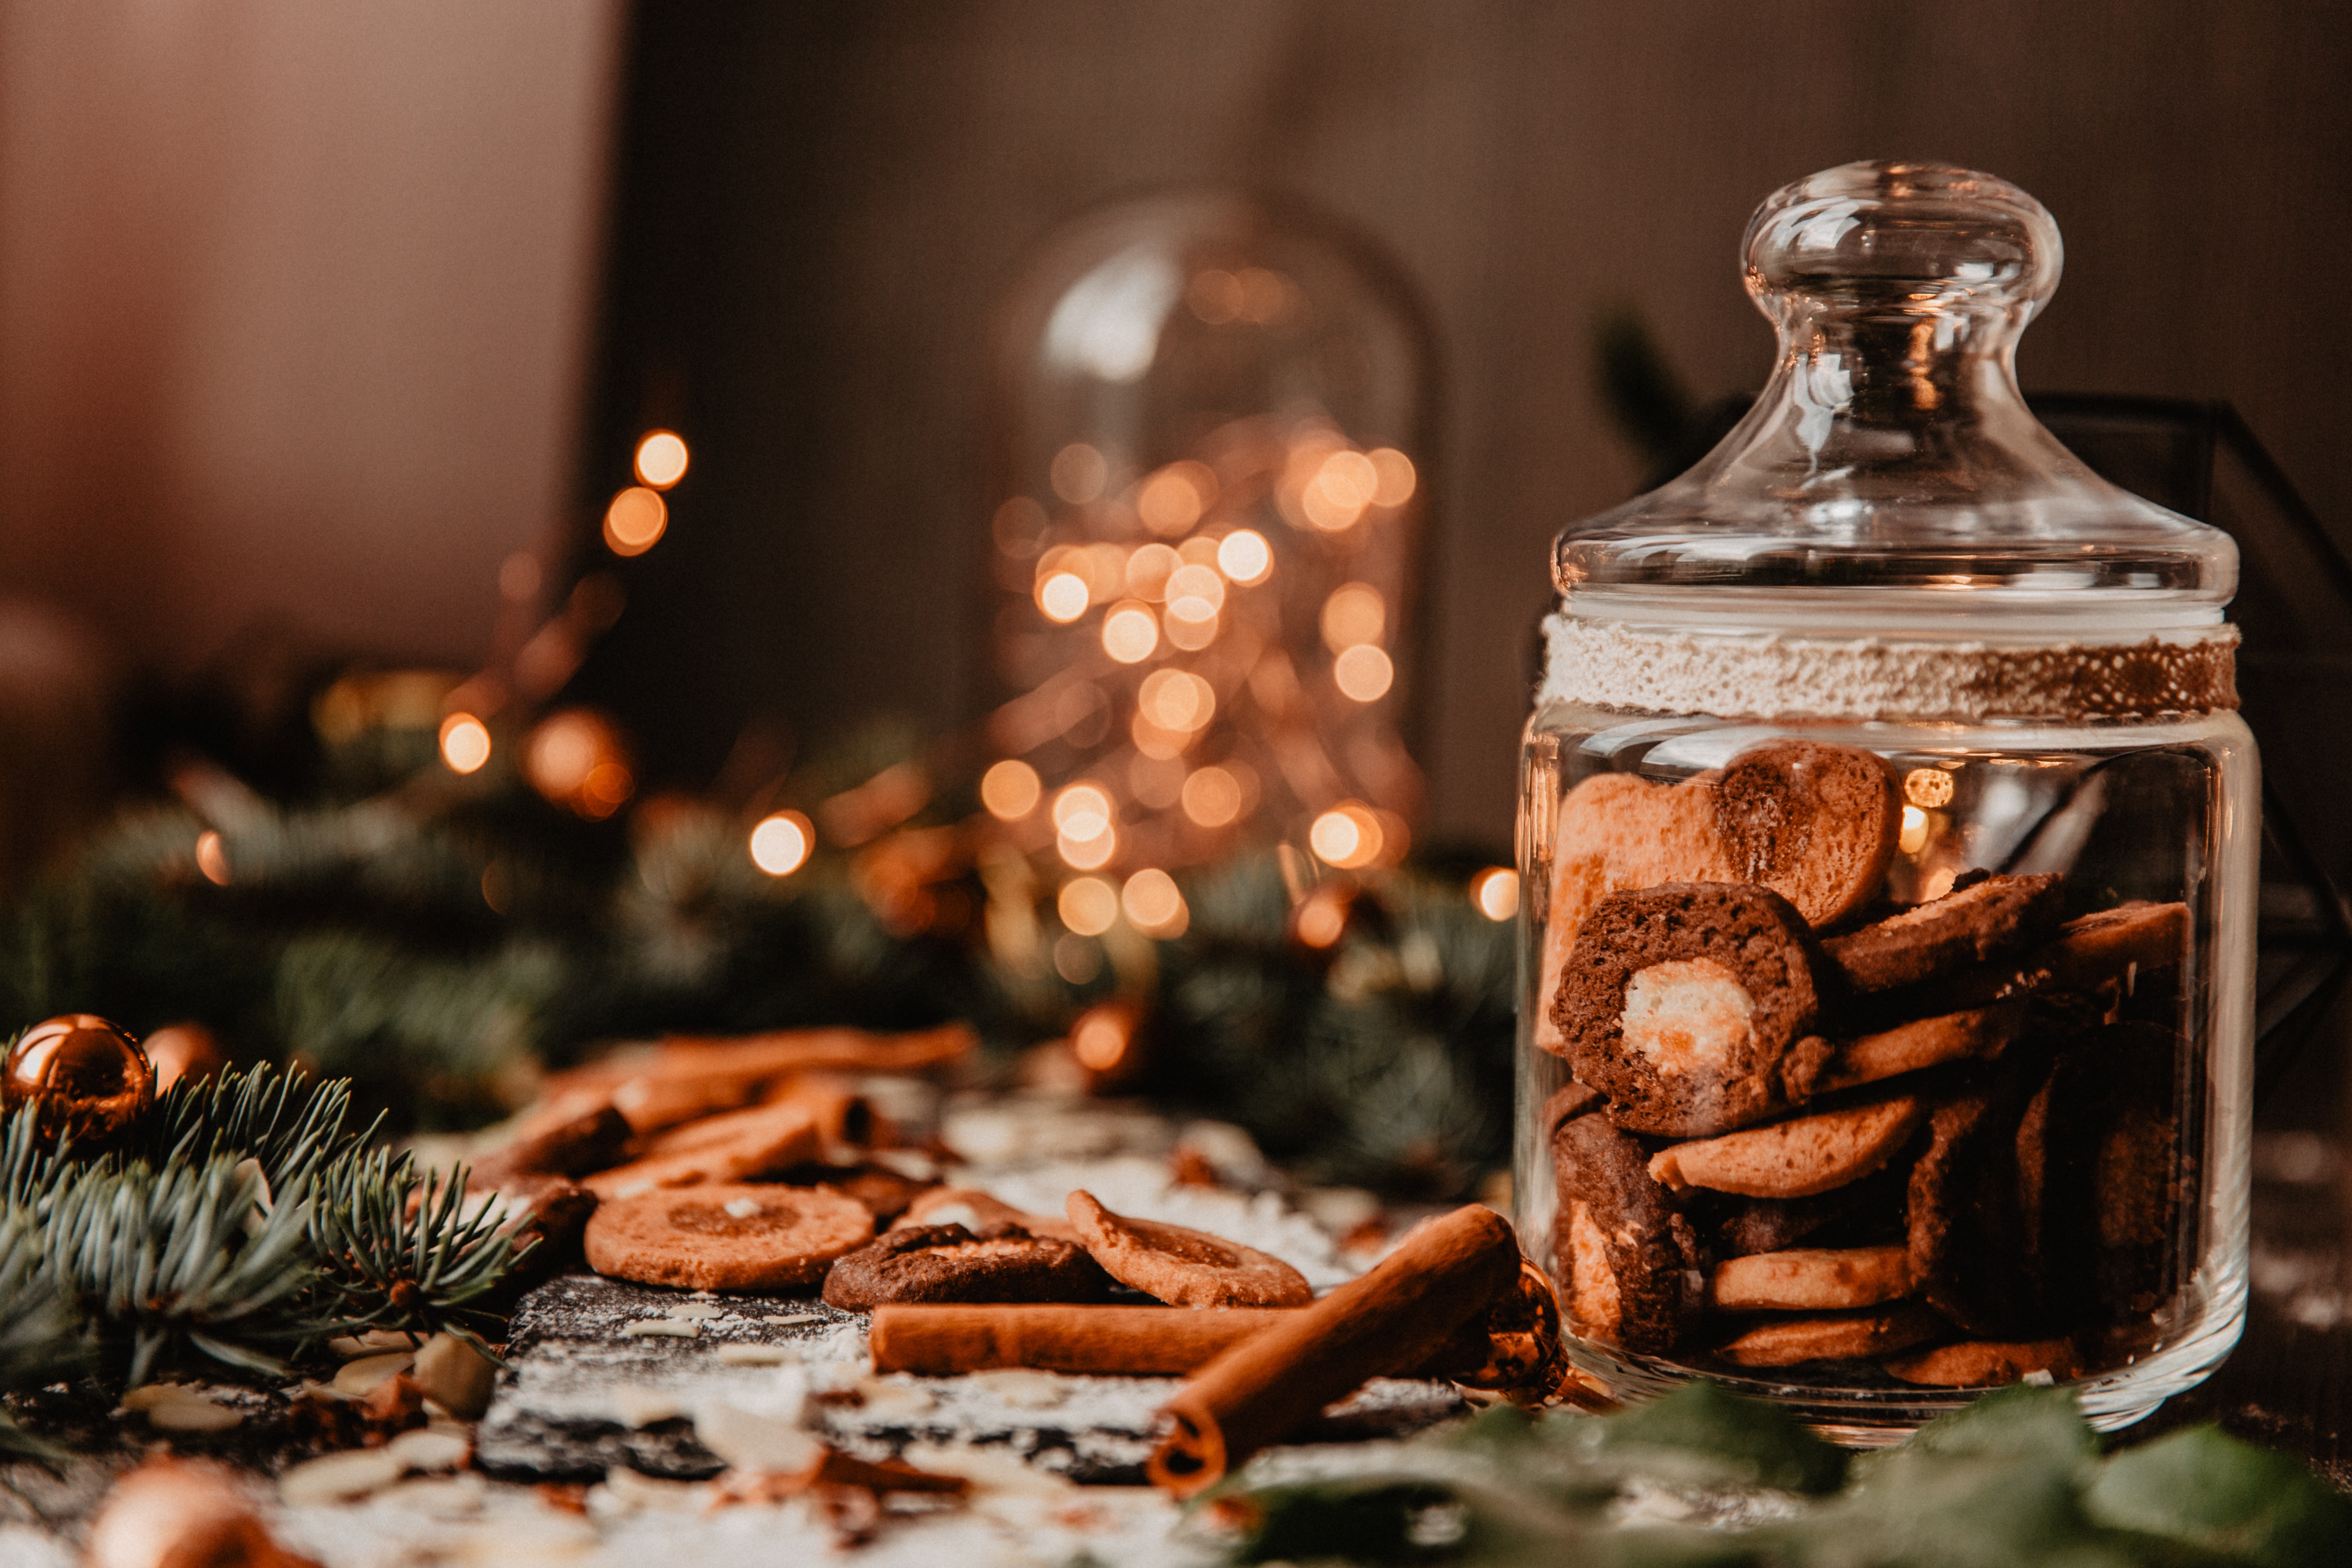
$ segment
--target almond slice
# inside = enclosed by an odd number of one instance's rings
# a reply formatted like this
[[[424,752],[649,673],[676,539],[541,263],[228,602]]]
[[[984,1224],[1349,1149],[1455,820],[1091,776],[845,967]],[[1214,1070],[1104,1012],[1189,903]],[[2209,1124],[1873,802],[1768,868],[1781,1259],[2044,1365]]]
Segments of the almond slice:
[[[1654,1179],[1678,1192],[1693,1186],[1759,1197],[1801,1197],[1831,1190],[1878,1170],[1904,1145],[1921,1121],[1923,1110],[1916,1096],[1903,1096],[1671,1146],[1652,1156],[1648,1167]]]
[[[1189,1227],[1118,1215],[1083,1189],[1069,1193],[1066,1208],[1081,1243],[1111,1277],[1173,1306],[1208,1308],[1304,1306],[1313,1299],[1312,1289],[1298,1269],[1269,1254]]]

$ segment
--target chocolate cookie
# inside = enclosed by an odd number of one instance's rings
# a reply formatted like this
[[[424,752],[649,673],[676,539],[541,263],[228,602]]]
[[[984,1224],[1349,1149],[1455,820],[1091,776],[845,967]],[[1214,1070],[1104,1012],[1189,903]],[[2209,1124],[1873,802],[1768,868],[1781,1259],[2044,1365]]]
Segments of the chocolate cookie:
[[[1929,1114],[1929,1142],[1911,1170],[1907,1197],[1908,1253],[1912,1275],[1923,1299],[1946,1319],[1970,1334],[1999,1340],[2028,1335],[2037,1321],[2038,1297],[2027,1268],[2025,1220],[2021,1205],[2015,1139],[2024,1108],[2023,1082],[2011,1063],[2003,1068],[1940,1100]]]
[[[2018,960],[1969,969],[1922,986],[1923,1011],[1946,1012],[2021,996],[2076,1015],[2086,1011],[2076,999],[2104,993],[2088,1011],[2105,1016],[2131,990],[2139,973],[2176,969],[2187,956],[2190,934],[2189,914],[2185,903],[2133,901],[2064,921],[2052,939]]]
[[[1583,1115],[1562,1122],[1551,1137],[1559,1198],[1554,1278],[1562,1284],[1562,1311],[1574,1333],[1643,1353],[1662,1354],[1674,1349],[1703,1306],[1704,1282],[1696,1235],[1673,1197],[1651,1177],[1642,1145],[1600,1115]]]
[[[1685,1137],[1720,1132],[1762,1120],[1808,1098],[1830,1047],[1812,1033],[1820,1005],[1813,969],[1817,952],[1801,918],[1787,901],[1765,888],[1729,884],[1672,884],[1610,895],[1589,917],[1551,1009],[1577,1079],[1607,1095],[1617,1124],[1636,1131]]]
[[[990,1226],[976,1235],[961,1224],[898,1227],[840,1258],[826,1276],[822,1297],[827,1304],[845,1310],[865,1311],[882,1302],[1091,1302],[1104,1300],[1109,1279],[1085,1250],[1067,1242],[1033,1236],[1016,1226]]]
[[[2062,909],[2063,877],[2053,875],[1993,876],[1823,943],[1824,952],[1853,991],[1871,992],[1916,984],[2009,953],[2046,939],[2058,925]]]
[[[871,1216],[861,1204],[822,1188],[712,1184],[680,1189],[660,1189],[601,1204],[588,1221],[583,1238],[587,1260],[599,1273],[645,1283],[701,1289],[782,1290],[813,1285],[832,1261],[866,1240],[872,1230]]]
[[[1923,1114],[1922,1102],[1914,1095],[1895,1095],[1709,1139],[1671,1145],[1650,1158],[1647,1169],[1660,1182],[1675,1192],[1693,1186],[1757,1197],[1801,1198],[1830,1191],[1880,1171],[1908,1142]]]
[[[1877,754],[1860,748],[1788,739],[1744,751],[1726,766],[1714,792],[1717,829],[1740,879],[1780,889],[1815,928],[1833,925],[1862,909],[1875,896],[1895,853],[1901,826],[1901,802],[1894,773]]]
[[[1709,1197],[1694,1208],[1694,1221],[1708,1242],[1712,1257],[1727,1258],[1784,1250],[1827,1231],[1841,1238],[1839,1245],[1858,1245],[1902,1237],[1906,1171],[1892,1164],[1874,1173],[1820,1194],[1783,1199],[1726,1194]],[[1683,1198],[1687,1205],[1698,1193]]]
[[[2027,1008],[2021,998],[1990,1006],[1911,1021],[1883,1031],[1840,1041],[1814,1080],[1816,1093],[1861,1086],[1963,1058],[1988,1059],[1998,1056],[2026,1025]]]
[[[2100,1031],[2061,1052],[2023,1112],[2017,1131],[2016,1151],[2025,1249],[2030,1268],[2055,1321],[2066,1326],[2115,1322],[2150,1311],[2171,1293],[2178,1266],[2179,1190],[2185,1184],[2177,1137],[2178,1038],[2168,1029],[2131,1022]]]

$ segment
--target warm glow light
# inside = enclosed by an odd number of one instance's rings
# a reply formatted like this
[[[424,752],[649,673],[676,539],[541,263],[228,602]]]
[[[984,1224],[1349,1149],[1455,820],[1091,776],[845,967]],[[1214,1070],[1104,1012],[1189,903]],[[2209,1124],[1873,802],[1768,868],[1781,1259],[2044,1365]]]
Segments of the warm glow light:
[[[686,443],[677,433],[657,428],[642,437],[635,450],[634,465],[636,476],[643,484],[657,490],[666,489],[677,484],[687,472],[689,458]]]
[[[1393,682],[1394,668],[1387,654],[1375,646],[1364,645],[1347,648],[1334,662],[1334,680],[1342,693],[1355,701],[1370,703],[1387,693]]]
[[[1311,524],[1328,531],[1345,531],[1356,522],[1377,492],[1380,475],[1371,461],[1360,452],[1342,448],[1327,457],[1301,492],[1299,504]]]
[[[582,788],[600,762],[600,729],[594,721],[583,714],[573,711],[553,714],[532,731],[524,748],[524,768],[530,784],[550,798],[561,797]]]
[[[982,804],[996,817],[1009,821],[1024,817],[1035,808],[1042,793],[1041,782],[1034,769],[1025,763],[1010,759],[994,763],[982,776],[980,788]]]
[[[1394,507],[1410,499],[1418,484],[1414,465],[1406,455],[1393,447],[1382,447],[1367,454],[1377,476],[1372,500],[1376,504],[1385,507]]]
[[[765,874],[780,878],[791,875],[806,862],[813,845],[814,830],[807,818],[796,811],[784,811],[765,817],[753,827],[748,843],[753,863]]]
[[[1227,535],[1217,548],[1217,564],[1225,575],[1234,583],[1245,585],[1255,584],[1265,577],[1273,565],[1271,552],[1265,537],[1253,530],[1243,529]]]
[[[1055,827],[1063,836],[1080,841],[1090,840],[1105,833],[1112,824],[1112,805],[1107,794],[1096,785],[1082,784],[1066,787],[1056,796],[1051,813]]]
[[[1166,938],[1181,934],[1189,922],[1188,908],[1173,879],[1164,869],[1146,868],[1128,878],[1120,896],[1121,904],[1131,924],[1153,936]]]
[[[1187,289],[1187,302],[1196,316],[1209,324],[1221,325],[1230,323],[1241,316],[1246,294],[1241,280],[1229,271],[1212,268],[1195,274]]]
[[[583,816],[599,820],[609,816],[630,797],[634,791],[634,777],[626,766],[616,761],[606,761],[599,763],[590,771],[581,788],[577,807]]]
[[[1181,565],[1166,581],[1166,595],[1170,617],[1179,620],[1199,622],[1213,620],[1223,605],[1225,590],[1223,579],[1213,570],[1201,565]]]
[[[1151,612],[1139,603],[1129,602],[1114,608],[1105,617],[1101,636],[1104,649],[1115,661],[1130,664],[1138,663],[1150,657],[1159,643],[1159,625]]]
[[[1171,612],[1163,628],[1168,642],[1180,650],[1193,652],[1206,648],[1215,640],[1221,622],[1213,614],[1203,619],[1185,619],[1175,615]],[[1198,601],[1187,601],[1189,605]]]
[[[1318,816],[1309,830],[1309,845],[1318,858],[1335,867],[1351,869],[1370,865],[1379,858],[1384,837],[1379,820],[1369,808],[1351,801]]]
[[[1109,882],[1097,877],[1081,877],[1065,884],[1058,894],[1057,908],[1063,924],[1070,931],[1083,936],[1100,936],[1116,922],[1119,910],[1119,897]]]
[[[1298,907],[1295,919],[1295,930],[1299,941],[1310,948],[1328,948],[1339,941],[1346,930],[1348,909],[1344,897],[1335,889],[1325,887],[1311,892]]]
[[[1140,756],[1152,761],[1165,763],[1179,758],[1192,742],[1194,734],[1189,731],[1164,728],[1153,722],[1147,711],[1139,709],[1130,725],[1130,736]]]
[[[1233,822],[1239,815],[1244,804],[1244,792],[1240,782],[1230,771],[1219,765],[1198,769],[1186,778],[1181,797],[1185,813],[1195,824],[1207,828],[1222,827]]]
[[[1100,496],[1108,479],[1108,464],[1101,452],[1083,442],[1067,445],[1055,453],[1048,472],[1053,489],[1064,501],[1076,505],[1092,501]]]
[[[1163,730],[1190,732],[1204,727],[1215,712],[1216,700],[1214,690],[1204,679],[1188,672],[1162,669],[1144,679],[1139,696],[1140,710],[1150,721]]]
[[[1265,268],[1244,268],[1236,278],[1243,296],[1239,313],[1242,319],[1254,324],[1267,325],[1278,322],[1290,313],[1295,290],[1289,280],[1281,274]]]
[[[1920,768],[1911,770],[1906,774],[1903,783],[1905,797],[1914,805],[1924,808],[1936,808],[1947,805],[1953,799],[1954,783],[1951,773],[1938,768]]]
[[[1473,904],[1490,921],[1500,922],[1513,919],[1518,910],[1520,879],[1516,870],[1502,867],[1491,867],[1480,872],[1471,879],[1469,889]]]
[[[1152,475],[1139,490],[1136,504],[1139,516],[1153,532],[1168,537],[1179,536],[1193,527],[1218,490],[1215,474],[1206,465],[1188,459],[1171,464]]]
[[[488,760],[492,747],[489,731],[480,720],[468,713],[459,712],[448,715],[442,723],[439,733],[439,742],[442,757],[451,770],[461,774],[468,774],[480,769]]]
[[[1080,840],[1066,833],[1057,839],[1056,849],[1065,863],[1078,870],[1097,869],[1108,863],[1116,852],[1117,834],[1107,828],[1097,836]]]
[[[1906,854],[1916,854],[1927,843],[1928,824],[1926,813],[1920,807],[1906,805],[1903,808],[1902,824],[1897,843],[1901,851]]]
[[[667,527],[667,506],[659,492],[642,487],[630,487],[618,492],[608,506],[603,530],[605,542],[615,553],[625,557],[642,554],[659,540]]]
[[[1086,579],[1066,570],[1047,575],[1037,586],[1036,595],[1041,611],[1049,618],[1058,623],[1068,623],[1084,615],[1090,602],[1090,594]]]
[[[1128,592],[1139,598],[1157,602],[1167,595],[1171,577],[1183,563],[1175,550],[1164,544],[1153,543],[1139,548],[1128,559],[1125,568],[1125,582]]]
[[[1091,1072],[1105,1073],[1117,1067],[1126,1055],[1133,1035],[1132,1020],[1125,1007],[1109,1005],[1087,1010],[1074,1025],[1069,1037],[1072,1051],[1080,1065]]]
[[[194,851],[196,865],[206,879],[218,886],[227,886],[231,879],[231,870],[222,837],[216,830],[206,830],[198,837]]]
[[[1365,583],[1349,583],[1335,590],[1328,598],[1320,613],[1320,629],[1326,644],[1336,653],[1360,645],[1377,644],[1382,640],[1386,621],[1385,600],[1378,589]]]

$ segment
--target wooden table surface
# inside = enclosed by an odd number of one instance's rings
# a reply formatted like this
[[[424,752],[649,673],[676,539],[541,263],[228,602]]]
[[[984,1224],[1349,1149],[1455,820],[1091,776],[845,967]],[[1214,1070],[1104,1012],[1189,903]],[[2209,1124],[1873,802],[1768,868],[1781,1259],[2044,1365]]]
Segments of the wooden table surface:
[[[2332,1015],[2309,1040],[2290,1071],[2257,1110],[2252,1213],[2252,1299],[2245,1335],[2232,1355],[2205,1385],[2173,1401],[2131,1436],[2147,1436],[2199,1421],[2215,1420],[2237,1435],[2305,1455],[2339,1485],[2352,1488],[2352,998],[2340,998]]]

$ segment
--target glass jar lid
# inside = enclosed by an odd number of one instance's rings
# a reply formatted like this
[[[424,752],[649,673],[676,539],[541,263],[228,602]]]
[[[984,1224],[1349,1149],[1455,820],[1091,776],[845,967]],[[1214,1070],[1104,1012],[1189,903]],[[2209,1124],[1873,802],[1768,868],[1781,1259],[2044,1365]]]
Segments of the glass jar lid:
[[[2018,336],[2056,289],[2063,258],[2057,225],[2032,195],[1992,175],[1941,164],[1864,161],[1828,170],[1779,190],[1756,211],[1744,239],[1744,282],[1780,337],[1774,374],[1751,412],[1696,466],[1663,487],[1566,530],[1555,545],[1555,574],[1569,616],[1752,631],[1895,632],[1906,637],[2047,639],[2062,622],[2079,633],[2158,635],[2215,626],[2236,585],[2236,548],[2225,533],[2148,502],[2097,477],[2043,427],[2024,405],[2013,371]]]

